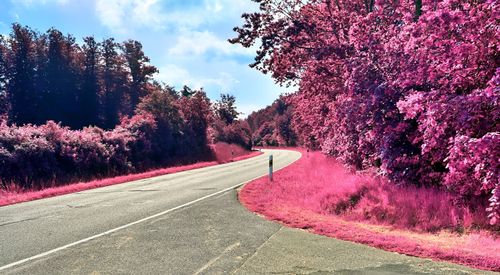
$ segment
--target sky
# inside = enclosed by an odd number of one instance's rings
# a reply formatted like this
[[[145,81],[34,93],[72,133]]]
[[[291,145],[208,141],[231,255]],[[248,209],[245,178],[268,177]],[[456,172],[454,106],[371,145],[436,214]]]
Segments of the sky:
[[[282,93],[291,91],[274,83],[271,77],[249,67],[255,56],[255,49],[246,49],[239,45],[231,45],[226,39],[235,37],[233,27],[242,25],[241,13],[255,11],[259,5],[249,0],[0,0],[0,34],[10,34],[11,24],[15,22],[28,26],[37,31],[44,32],[53,27],[67,34],[71,34],[81,42],[84,36],[94,36],[99,40],[112,37],[119,41],[132,39],[140,41],[146,54],[160,71],[154,78],[177,88],[187,85],[193,88],[203,88],[211,99],[215,100],[223,93],[229,93],[235,96],[238,110],[243,113],[240,117],[244,117],[250,113],[271,104]]]

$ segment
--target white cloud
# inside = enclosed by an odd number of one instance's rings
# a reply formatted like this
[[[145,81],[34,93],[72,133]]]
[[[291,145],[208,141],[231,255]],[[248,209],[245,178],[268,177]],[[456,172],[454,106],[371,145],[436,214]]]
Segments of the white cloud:
[[[55,4],[63,5],[67,4],[69,0],[11,0],[11,3],[15,4],[19,4],[27,7],[31,7],[35,5],[43,5],[56,3]]]
[[[135,28],[146,27],[156,29],[161,29],[166,17],[159,4],[158,0],[96,0],[96,12],[98,17],[102,24],[114,32],[120,34],[125,34],[130,30]]]
[[[250,48],[250,49],[245,48],[238,45],[234,45],[223,39],[220,39],[212,33],[208,31],[199,32],[197,31],[192,31],[178,36],[176,43],[174,46],[170,48],[168,54],[172,56],[202,55],[209,51],[213,51],[219,55],[234,55],[232,54],[252,55],[255,53],[255,49]]]
[[[165,83],[169,85],[178,86],[188,85],[191,81],[191,76],[189,72],[188,71],[173,64],[168,64],[159,68],[159,72],[154,78]]]
[[[252,104],[237,104],[237,111],[241,113],[241,114],[239,117],[239,118],[244,119],[249,116],[252,112],[262,109],[267,106],[262,105]]]
[[[173,64],[169,64],[159,68],[159,73],[155,77],[155,79],[159,80],[169,85],[179,88],[185,85],[189,86],[194,89],[205,88],[209,86],[214,86],[224,92],[230,91],[233,87],[240,82],[230,74],[225,72],[220,72],[217,76],[213,77],[209,77],[203,76],[200,77],[194,76],[187,70]]]
[[[214,13],[216,14],[222,11],[224,7],[220,0],[216,0],[214,1],[205,1],[205,6],[206,10],[212,13]]]
[[[142,27],[158,29],[172,28],[177,30],[186,31],[192,30],[204,24],[217,22],[225,20],[229,18],[239,18],[242,13],[254,10],[257,5],[248,0],[204,0],[202,4],[177,3],[173,0],[96,0],[96,6],[95,10],[98,17],[102,24],[118,34],[125,34],[132,30]],[[18,0],[27,2],[34,1],[69,1],[67,0]]]

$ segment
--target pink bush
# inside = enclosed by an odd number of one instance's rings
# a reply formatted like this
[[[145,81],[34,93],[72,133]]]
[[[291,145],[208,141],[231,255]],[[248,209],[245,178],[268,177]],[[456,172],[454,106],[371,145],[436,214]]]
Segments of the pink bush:
[[[290,166],[275,173],[274,181],[270,182],[264,177],[251,182],[242,189],[239,195],[240,201],[248,208],[273,220],[279,221],[293,227],[308,229],[316,233],[352,241],[360,242],[373,246],[401,253],[455,262],[483,269],[500,270],[500,243],[495,234],[498,227],[489,226],[484,211],[480,210],[473,211],[452,203],[454,198],[453,194],[434,188],[420,188],[413,186],[396,186],[380,179],[370,172],[353,174],[346,170],[340,163],[317,152],[302,152],[302,158]],[[492,229],[489,233],[475,231],[478,227]]]
[[[147,172],[125,175],[102,179],[95,180],[87,182],[79,182],[70,184],[63,186],[57,186],[41,189],[43,190],[29,190],[16,185],[9,185],[4,189],[0,189],[0,206],[8,205],[23,202],[66,194],[107,186],[169,174],[174,173],[211,166],[223,163],[242,160],[262,154],[262,152],[258,151],[251,152],[239,146],[231,144],[219,143],[211,146],[216,159],[215,161],[198,162],[193,164],[151,170]]]
[[[458,194],[461,200],[471,200],[484,197],[489,199],[490,205],[487,209],[491,224],[493,225],[500,221],[500,207],[499,200],[500,190],[499,186],[500,174],[500,134],[496,133],[490,133],[479,139],[472,139],[466,136],[457,137],[451,149],[449,160],[449,172],[445,180],[445,185],[449,187],[454,193]]]
[[[150,136],[155,127],[155,122],[152,116],[146,114],[123,119],[120,125],[112,131],[104,131],[98,128],[85,128],[81,130],[72,130],[50,121],[43,125],[39,126],[28,125],[24,126],[8,126],[4,121],[0,125],[0,183],[4,188],[15,185],[25,189],[37,189],[79,180],[83,180],[115,175],[144,167],[143,162],[151,151]]]
[[[495,185],[489,178],[498,175],[498,148],[487,142],[500,132],[499,84],[500,70],[498,20],[500,16],[500,5],[495,1],[287,1],[261,0],[259,12],[243,15],[245,26],[235,29],[239,36],[231,41],[248,47],[261,43],[253,66],[273,76],[279,83],[298,84],[299,90],[293,100],[294,114],[292,124],[303,143],[310,148],[319,149],[358,170],[376,168],[393,183],[440,188],[449,187],[456,199],[473,208],[484,208],[492,199],[489,216],[492,224],[499,223],[497,210],[498,196]],[[473,153],[467,146],[487,150],[491,155]],[[460,153],[465,158],[466,168],[458,160]],[[472,177],[471,168],[482,170]]]
[[[240,157],[249,155],[250,151],[238,145],[234,144],[230,144],[221,142],[209,145],[214,155],[215,160],[219,163],[224,163],[239,160],[242,158]],[[252,152],[251,156],[256,156]],[[260,151],[256,153],[261,154]]]

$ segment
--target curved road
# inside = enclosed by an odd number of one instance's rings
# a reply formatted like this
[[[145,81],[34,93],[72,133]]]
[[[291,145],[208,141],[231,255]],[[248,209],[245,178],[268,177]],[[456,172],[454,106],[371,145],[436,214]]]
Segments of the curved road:
[[[233,189],[252,179],[266,174],[268,169],[267,159],[271,152],[274,156],[274,164],[276,169],[282,168],[300,158],[300,153],[290,151],[267,151],[262,155],[246,160],[188,171],[117,185],[85,191],[67,195],[8,206],[0,208],[0,271],[31,264],[32,260],[26,262],[16,263],[52,250],[57,250],[47,256],[63,252],[63,247],[112,230],[137,222],[144,223],[151,220],[141,221],[157,214],[159,219],[166,214],[162,212],[177,209],[202,198],[215,194]],[[107,236],[97,236],[102,239]]]
[[[244,274],[267,273],[302,274],[319,273],[360,274],[478,274],[483,272],[455,265],[434,262],[382,251],[365,246],[314,235],[302,231],[284,228],[278,224],[266,221],[243,208],[238,202],[235,189],[248,181],[266,174],[268,155],[273,153],[275,169],[283,168],[300,158],[300,153],[286,150],[265,150],[264,155],[237,162],[188,171],[51,198],[4,207],[0,207],[0,273],[4,274],[206,274],[235,273]]]

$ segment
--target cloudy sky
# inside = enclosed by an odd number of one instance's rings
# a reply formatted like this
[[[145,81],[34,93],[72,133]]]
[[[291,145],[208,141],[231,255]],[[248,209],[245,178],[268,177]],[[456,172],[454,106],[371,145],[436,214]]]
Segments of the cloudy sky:
[[[227,40],[235,35],[231,29],[242,24],[240,16],[243,12],[251,12],[257,8],[255,3],[250,0],[0,0],[0,34],[8,34],[12,23],[17,22],[42,32],[54,27],[65,33],[72,34],[81,41],[82,37],[92,35],[99,39],[113,37],[119,41],[134,39],[142,43],[146,54],[151,58],[152,64],[158,67],[160,72],[155,78],[179,88],[185,84],[195,88],[204,87],[210,98],[217,99],[220,93],[230,93],[236,96],[239,111],[243,112],[244,116],[273,102],[286,89],[276,85],[270,77],[248,67],[255,55],[253,50],[246,49],[240,46],[228,44]]]

